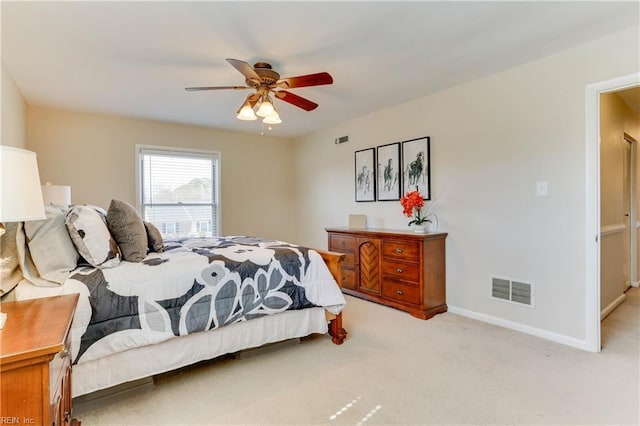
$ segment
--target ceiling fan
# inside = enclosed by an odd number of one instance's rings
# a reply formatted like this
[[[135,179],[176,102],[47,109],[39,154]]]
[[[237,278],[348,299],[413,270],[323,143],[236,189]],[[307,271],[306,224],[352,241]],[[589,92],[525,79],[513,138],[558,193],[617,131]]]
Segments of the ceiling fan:
[[[325,72],[293,77],[281,78],[279,73],[273,70],[271,64],[264,62],[258,62],[252,67],[246,62],[240,60],[227,58],[226,61],[244,75],[246,86],[240,86],[187,87],[186,91],[221,90],[230,89],[239,90],[252,89],[256,91],[248,95],[245,101],[237,112],[237,118],[244,120],[256,120],[258,116],[262,117],[265,124],[277,124],[282,122],[273,105],[273,101],[270,96],[271,92],[276,98],[291,104],[306,111],[311,111],[318,107],[316,103],[283,89],[287,89],[332,84],[334,80],[329,73]],[[258,104],[258,110],[254,112],[254,107]]]

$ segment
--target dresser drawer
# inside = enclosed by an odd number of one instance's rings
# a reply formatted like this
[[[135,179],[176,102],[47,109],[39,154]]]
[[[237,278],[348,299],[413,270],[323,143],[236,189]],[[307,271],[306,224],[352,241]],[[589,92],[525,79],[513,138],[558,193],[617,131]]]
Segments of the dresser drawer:
[[[50,385],[52,390],[55,390],[60,388],[63,379],[71,365],[70,332],[65,342],[63,350],[56,354],[49,364]],[[50,394],[53,403],[53,401],[55,391]]]
[[[419,265],[414,263],[402,263],[402,262],[385,259],[382,263],[382,271],[385,276],[391,276],[395,278],[414,281],[414,285],[418,284],[420,273]]]
[[[346,253],[353,253],[355,246],[355,238],[348,236],[337,235],[331,234],[330,239],[329,250],[341,252]]]
[[[382,293],[383,297],[396,301],[405,303],[416,304],[420,304],[420,289],[417,287],[408,285],[392,280],[385,280],[382,287]]]
[[[353,251],[349,253],[344,253],[345,257],[342,263],[343,270],[345,268],[350,269],[354,269],[355,264]],[[332,251],[340,252],[340,250],[332,249]]]
[[[355,274],[354,270],[342,269],[341,283],[341,287],[354,290],[356,289],[355,278]]]
[[[420,253],[419,252],[419,243],[415,242],[389,241],[383,241],[383,256],[385,257],[396,258],[411,261],[418,261]]]

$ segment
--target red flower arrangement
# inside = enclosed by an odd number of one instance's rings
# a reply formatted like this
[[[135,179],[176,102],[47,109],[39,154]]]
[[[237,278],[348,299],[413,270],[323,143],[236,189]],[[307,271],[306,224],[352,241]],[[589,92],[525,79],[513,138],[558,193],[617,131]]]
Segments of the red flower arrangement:
[[[403,214],[408,217],[413,217],[415,218],[408,223],[408,227],[413,224],[422,225],[426,222],[432,223],[428,218],[428,215],[422,216],[422,209],[424,206],[424,200],[422,196],[418,190],[407,193],[401,198],[400,202],[403,208]]]

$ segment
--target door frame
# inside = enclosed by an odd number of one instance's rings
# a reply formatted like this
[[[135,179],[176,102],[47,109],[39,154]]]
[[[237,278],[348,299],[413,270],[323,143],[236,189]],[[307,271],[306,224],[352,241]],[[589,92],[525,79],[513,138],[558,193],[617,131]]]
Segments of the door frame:
[[[587,85],[585,90],[586,118],[585,149],[586,173],[585,251],[585,349],[592,352],[600,352],[601,348],[600,293],[600,252],[601,248],[600,237],[600,94],[623,90],[640,85],[640,72],[620,77]]]
[[[629,265],[630,269],[629,274],[629,285],[635,288],[639,286],[637,269],[638,247],[638,240],[637,235],[638,231],[637,192],[637,147],[638,141],[632,136],[624,131],[624,138],[625,142],[630,144],[630,158],[629,171],[630,175],[629,192],[629,221]]]

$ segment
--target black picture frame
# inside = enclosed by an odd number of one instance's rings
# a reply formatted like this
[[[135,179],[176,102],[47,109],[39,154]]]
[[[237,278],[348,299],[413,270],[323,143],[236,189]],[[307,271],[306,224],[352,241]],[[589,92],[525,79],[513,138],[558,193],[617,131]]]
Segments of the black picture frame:
[[[378,146],[376,149],[377,166],[376,175],[376,191],[378,201],[395,201],[400,200],[401,195],[402,167],[400,152],[400,142]]]
[[[375,148],[369,148],[367,149],[355,151],[354,157],[355,169],[355,202],[367,202],[376,201],[375,163]]]
[[[430,159],[430,137],[429,136],[413,139],[402,142],[402,157],[403,171],[402,175],[403,185],[403,194],[418,189],[425,200],[431,200]]]

